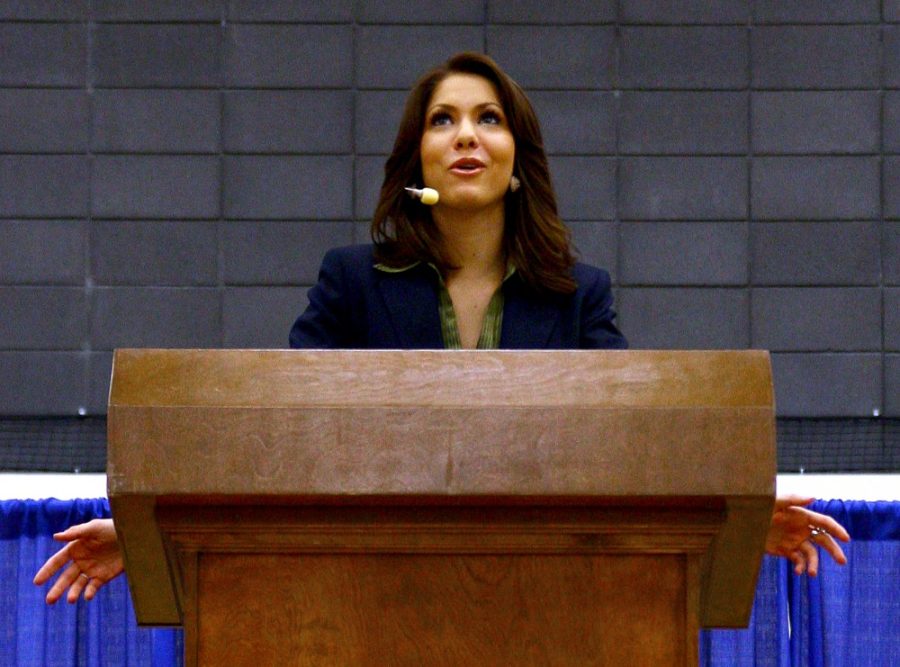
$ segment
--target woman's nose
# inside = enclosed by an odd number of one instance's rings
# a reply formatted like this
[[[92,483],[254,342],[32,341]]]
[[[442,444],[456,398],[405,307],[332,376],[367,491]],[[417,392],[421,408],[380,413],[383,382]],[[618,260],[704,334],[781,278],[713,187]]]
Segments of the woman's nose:
[[[456,147],[459,148],[469,147],[469,148],[477,146],[478,143],[477,136],[474,125],[469,120],[465,119],[460,124],[456,139]]]

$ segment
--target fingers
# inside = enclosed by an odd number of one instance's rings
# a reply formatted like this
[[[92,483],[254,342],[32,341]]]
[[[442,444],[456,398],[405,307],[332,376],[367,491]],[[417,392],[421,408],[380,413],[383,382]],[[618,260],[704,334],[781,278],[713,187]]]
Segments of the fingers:
[[[807,574],[814,577],[817,576],[818,572],[819,558],[818,551],[810,541],[804,541],[799,548],[803,553],[806,562],[805,567]]]
[[[45,598],[48,604],[53,604],[61,598],[64,591],[68,588],[78,579],[81,572],[76,564],[70,563],[55,582],[48,592]]]
[[[70,559],[69,551],[71,546],[69,544],[58,551],[45,562],[35,575],[33,581],[36,585],[40,585],[46,582],[51,576],[65,565]]]
[[[835,541],[832,535],[824,533],[811,536],[810,540],[825,549],[838,564],[842,565],[846,564],[847,559],[839,544]]]
[[[814,501],[814,497],[804,496],[796,494],[789,494],[776,497],[775,506],[776,510],[794,506],[804,507],[810,504]]]
[[[75,603],[90,580],[84,573],[79,573],[69,588],[67,596],[67,602],[71,604]]]
[[[813,516],[811,519],[811,525],[821,528],[831,536],[836,537],[845,542],[850,542],[850,536],[844,527],[831,517],[826,515],[811,512]]]
[[[94,519],[88,522],[71,526],[65,530],[54,534],[53,538],[58,541],[71,541],[88,536],[97,528],[96,523],[103,520]]]

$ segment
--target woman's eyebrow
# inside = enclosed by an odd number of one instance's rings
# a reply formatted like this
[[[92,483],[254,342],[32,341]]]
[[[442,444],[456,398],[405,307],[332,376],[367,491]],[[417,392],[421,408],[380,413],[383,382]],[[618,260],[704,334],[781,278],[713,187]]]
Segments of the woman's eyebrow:
[[[454,111],[458,110],[458,107],[450,103],[438,103],[428,108],[426,112],[431,112],[432,110],[439,109]],[[473,109],[480,110],[489,107],[496,107],[502,111],[502,107],[499,102],[489,101],[488,102],[484,102],[474,105]]]

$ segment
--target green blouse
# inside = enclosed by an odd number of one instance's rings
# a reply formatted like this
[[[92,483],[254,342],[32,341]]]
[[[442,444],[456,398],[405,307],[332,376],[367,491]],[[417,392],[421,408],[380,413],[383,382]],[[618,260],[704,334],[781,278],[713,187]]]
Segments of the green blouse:
[[[439,290],[438,295],[441,330],[445,349],[462,349],[456,315],[450,295],[440,271],[433,264],[427,263],[435,272],[438,278]],[[494,293],[488,305],[476,349],[498,349],[500,341],[504,306],[504,294],[501,286]],[[418,262],[401,268],[389,267],[380,263],[375,265],[375,269],[389,273],[400,273],[411,269],[422,262]],[[514,273],[515,267],[509,263],[503,280],[504,284]]]

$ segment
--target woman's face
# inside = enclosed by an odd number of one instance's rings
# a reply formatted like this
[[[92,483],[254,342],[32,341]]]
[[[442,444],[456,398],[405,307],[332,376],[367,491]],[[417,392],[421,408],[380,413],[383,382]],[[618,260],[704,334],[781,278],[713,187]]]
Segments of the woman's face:
[[[438,84],[428,104],[425,117],[425,129],[421,138],[420,149],[424,185],[436,189],[441,197],[437,206],[475,211],[503,205],[504,196],[509,188],[515,153],[515,142],[496,91],[492,83],[480,76],[462,73],[449,75]]]

